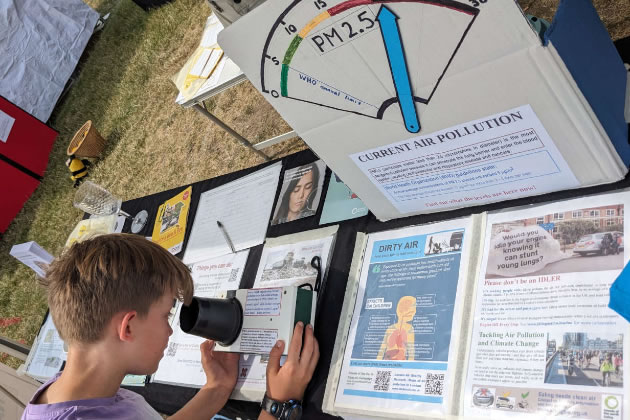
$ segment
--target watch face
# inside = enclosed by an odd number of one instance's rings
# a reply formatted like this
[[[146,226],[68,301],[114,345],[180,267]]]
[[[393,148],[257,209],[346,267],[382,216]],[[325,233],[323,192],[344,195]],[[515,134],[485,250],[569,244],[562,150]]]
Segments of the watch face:
[[[296,404],[289,408],[286,419],[289,420],[298,420],[301,418],[302,414],[302,406],[298,404]]]

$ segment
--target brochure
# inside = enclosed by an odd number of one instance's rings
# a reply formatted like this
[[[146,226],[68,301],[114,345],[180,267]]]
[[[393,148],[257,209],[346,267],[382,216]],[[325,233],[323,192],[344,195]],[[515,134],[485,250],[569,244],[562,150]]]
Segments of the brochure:
[[[177,254],[182,250],[186,229],[187,218],[191,200],[192,187],[188,187],[179,194],[163,203],[159,208],[155,221],[152,237],[152,241],[167,249],[173,255]]]
[[[320,221],[320,225],[358,218],[368,214],[368,208],[353,191],[349,189],[335,173],[332,173],[330,179]]]
[[[459,331],[466,287],[465,281],[472,237],[472,219],[460,219],[432,225],[414,227],[369,235],[358,282],[358,287],[347,342],[339,369],[330,369],[339,373],[334,406],[336,414],[361,414],[391,418],[417,417],[420,412],[430,417],[443,415],[449,412],[454,376],[458,369],[456,356],[459,342],[451,339],[451,331]]]

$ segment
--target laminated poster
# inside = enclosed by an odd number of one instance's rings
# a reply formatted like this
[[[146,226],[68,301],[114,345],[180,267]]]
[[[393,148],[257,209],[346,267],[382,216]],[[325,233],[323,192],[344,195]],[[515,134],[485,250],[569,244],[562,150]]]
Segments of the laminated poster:
[[[436,211],[442,209],[500,201],[576,187],[580,184],[529,104],[434,132],[353,154],[351,158],[361,170],[384,195],[397,210],[404,214],[424,210]]]
[[[446,412],[449,384],[454,367],[449,362],[454,353],[451,337],[451,329],[458,330],[462,297],[457,293],[461,270],[465,269],[462,259],[464,239],[470,220],[460,220],[375,234],[370,236],[360,277],[360,283],[334,406],[340,410],[363,410],[386,417],[388,413],[412,415],[420,411],[437,415]]]
[[[629,323],[608,307],[610,286],[628,261],[628,253],[624,246],[625,226],[625,208],[630,202],[630,195],[623,193],[590,197],[488,216],[485,248],[478,281],[467,380],[463,393],[465,417],[513,417],[575,419],[628,419],[628,375],[624,371],[624,361],[628,357]]]
[[[159,207],[154,226],[152,237],[152,241],[160,245],[169,251],[173,255],[177,254],[182,250],[186,229],[187,218],[191,200],[192,187],[189,187],[174,197],[168,200]]]

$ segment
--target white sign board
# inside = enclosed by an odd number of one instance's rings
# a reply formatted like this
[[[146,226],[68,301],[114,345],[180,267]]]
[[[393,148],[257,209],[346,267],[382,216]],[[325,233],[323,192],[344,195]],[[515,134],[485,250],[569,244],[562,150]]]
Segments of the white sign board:
[[[373,177],[371,163],[359,161],[357,157],[391,147],[442,134],[445,142],[432,145],[386,158],[389,165],[401,164],[412,155],[414,159],[494,141],[495,137],[519,135],[533,128],[537,139],[531,144],[512,145],[507,148],[521,157],[500,165],[498,157],[487,160],[501,172],[513,168],[502,188],[516,191],[509,198],[613,181],[623,178],[627,170],[553,45],[544,46],[514,1],[471,2],[462,0],[318,0],[286,2],[266,2],[219,33],[218,41],[228,56],[237,63],[253,84],[309,146],[364,202],[380,220],[502,200],[504,196],[492,197],[492,192],[500,192],[498,175],[493,178],[494,187],[483,188],[474,195],[464,193],[462,182],[445,197],[418,191],[409,194],[397,189],[384,190],[383,182]],[[465,129],[511,112],[522,112],[523,119],[461,136]],[[535,144],[538,154],[527,154],[525,150]],[[458,137],[449,140],[449,132]]]
[[[439,131],[352,155],[352,159],[395,207],[402,213],[411,213],[420,208],[438,210],[460,205],[477,205],[499,200],[511,199],[579,186],[579,184],[530,106],[525,106]]]

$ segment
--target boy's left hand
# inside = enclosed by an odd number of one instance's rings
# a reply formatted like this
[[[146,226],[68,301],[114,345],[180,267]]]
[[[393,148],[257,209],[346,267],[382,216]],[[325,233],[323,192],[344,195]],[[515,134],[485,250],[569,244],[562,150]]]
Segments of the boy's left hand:
[[[206,340],[200,346],[202,358],[201,357],[202,366],[207,378],[207,384],[202,388],[209,388],[216,392],[217,391],[222,392],[227,399],[236,385],[238,370],[239,355],[235,353],[219,352],[214,351],[215,342],[211,340]]]

